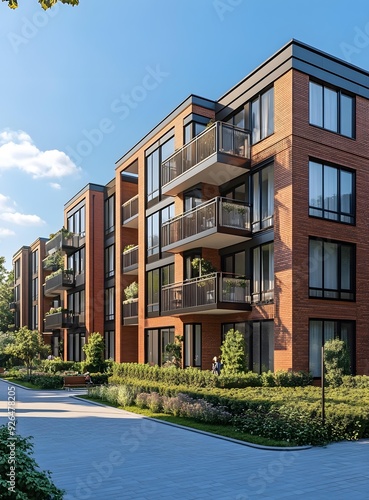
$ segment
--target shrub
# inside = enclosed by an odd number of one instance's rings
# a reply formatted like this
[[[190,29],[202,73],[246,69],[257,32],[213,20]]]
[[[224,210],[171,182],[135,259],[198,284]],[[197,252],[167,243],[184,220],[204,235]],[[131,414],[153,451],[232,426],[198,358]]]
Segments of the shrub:
[[[148,397],[151,395],[148,393],[139,393],[136,397],[136,404],[138,407],[143,409],[148,408]]]
[[[64,491],[56,487],[52,481],[50,471],[40,471],[38,465],[32,456],[33,452],[33,445],[31,442],[31,437],[22,437],[8,429],[8,426],[0,426],[0,499],[4,499],[34,500],[39,499],[58,500],[63,498]],[[12,476],[6,476],[11,472],[10,466],[16,466],[16,479],[13,491],[9,490],[9,486],[13,486],[6,478]],[[9,445],[14,443],[14,447]]]
[[[30,382],[35,385],[42,389],[59,389],[63,387],[63,377],[58,375],[48,374],[35,374],[30,377]]]
[[[345,342],[337,338],[324,343],[324,361],[326,373],[325,375],[325,379],[328,385],[332,387],[337,387],[342,384],[342,376],[350,374],[350,362],[348,353]]]
[[[151,392],[147,397],[147,405],[150,410],[154,413],[159,413],[162,409],[162,403],[161,396],[156,392]]]
[[[245,372],[247,363],[246,358],[245,344],[244,335],[240,332],[238,330],[230,329],[227,333],[221,347],[222,360],[223,366],[222,370],[225,375],[236,375]]]
[[[117,401],[118,405],[123,406],[130,406],[134,404],[136,397],[136,393],[135,389],[131,386],[127,385],[120,385],[122,386],[118,386],[117,399]]]

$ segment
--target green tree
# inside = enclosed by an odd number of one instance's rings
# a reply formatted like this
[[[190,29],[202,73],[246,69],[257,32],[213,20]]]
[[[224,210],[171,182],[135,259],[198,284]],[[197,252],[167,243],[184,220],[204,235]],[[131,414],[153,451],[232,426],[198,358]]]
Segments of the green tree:
[[[0,331],[0,367],[5,367],[8,363],[9,360],[11,356],[5,352],[6,347],[14,343],[15,341],[15,336],[14,332],[9,332],[11,331],[4,332]]]
[[[46,357],[50,351],[50,346],[44,344],[41,334],[35,330],[30,330],[26,327],[23,327],[14,333],[14,342],[6,347],[4,351],[11,356],[20,359],[25,365],[27,369],[29,378],[31,375],[32,363],[39,357],[46,358]]]
[[[0,332],[5,332],[9,329],[9,325],[14,323],[14,313],[10,311],[9,304],[13,301],[14,291],[13,284],[14,284],[12,271],[7,271],[5,267],[5,258],[0,256]]]
[[[63,498],[64,491],[56,487],[52,481],[50,471],[42,471],[32,456],[33,452],[33,445],[31,442],[31,437],[23,437],[15,433],[14,426],[8,424],[0,426],[0,499],[26,499],[33,500],[40,499],[58,500]]]
[[[175,342],[166,344],[165,351],[168,356],[166,363],[165,361],[165,366],[174,366],[180,368],[182,364],[182,348],[183,336],[177,335],[175,338]]]
[[[38,2],[45,11],[55,5],[58,1],[58,0],[42,0],[38,0]],[[2,0],[3,2],[7,2],[9,7],[12,9],[14,9],[18,8],[18,0]],[[59,0],[60,2],[64,4],[68,4],[73,6],[78,5],[79,5],[79,0]]]
[[[221,360],[223,365],[222,374],[227,375],[236,375],[245,372],[247,367],[246,358],[245,342],[243,334],[237,330],[230,329],[227,333],[220,349],[221,351]]]
[[[100,333],[94,332],[89,335],[87,343],[83,346],[83,350],[86,356],[85,367],[88,370],[92,372],[105,372],[106,364],[104,360],[105,345],[104,340]]]
[[[324,345],[324,355],[325,377],[327,384],[332,387],[337,387],[342,384],[342,376],[350,374],[350,361],[349,356],[345,342],[337,338],[335,339],[326,341]]]

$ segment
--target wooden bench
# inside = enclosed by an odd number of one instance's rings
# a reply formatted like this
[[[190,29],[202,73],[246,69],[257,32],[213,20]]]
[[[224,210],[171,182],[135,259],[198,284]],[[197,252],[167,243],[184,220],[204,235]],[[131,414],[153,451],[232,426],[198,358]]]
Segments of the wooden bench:
[[[3,374],[5,372],[5,368],[4,367],[0,367],[0,374]]]
[[[76,375],[72,376],[64,376],[63,385],[63,389],[67,389],[68,390],[72,388],[85,387],[87,385],[85,380],[85,376],[83,375]]]

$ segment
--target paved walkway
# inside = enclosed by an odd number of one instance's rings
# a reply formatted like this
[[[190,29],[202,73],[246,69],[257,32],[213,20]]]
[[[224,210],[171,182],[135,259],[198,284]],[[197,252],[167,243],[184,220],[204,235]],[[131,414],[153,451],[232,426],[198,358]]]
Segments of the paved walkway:
[[[24,436],[34,436],[34,457],[41,468],[51,470],[53,480],[57,486],[66,489],[65,500],[80,499],[103,500],[195,500],[300,499],[369,500],[369,440],[338,443],[327,446],[296,451],[273,451],[257,449],[150,420],[124,411],[90,404],[74,398],[80,391],[32,391],[16,387],[17,431]],[[6,423],[7,395],[7,382],[0,381],[0,424]]]

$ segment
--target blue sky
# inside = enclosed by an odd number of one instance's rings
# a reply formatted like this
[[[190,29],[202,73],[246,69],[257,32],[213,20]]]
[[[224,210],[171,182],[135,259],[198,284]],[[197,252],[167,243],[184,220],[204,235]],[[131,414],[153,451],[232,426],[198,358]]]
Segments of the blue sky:
[[[88,183],[107,184],[114,176],[115,162],[191,93],[215,100],[293,38],[348,61],[369,71],[369,6],[364,0],[353,0],[349,3],[338,0],[280,1],[220,0],[81,0],[78,8],[61,4],[44,13],[36,0],[19,0],[19,8],[13,11],[0,1],[0,56],[1,62],[0,91],[0,255],[5,256],[7,267],[11,267],[12,255],[23,245],[29,245],[40,236],[46,237],[63,225],[63,204]]]

